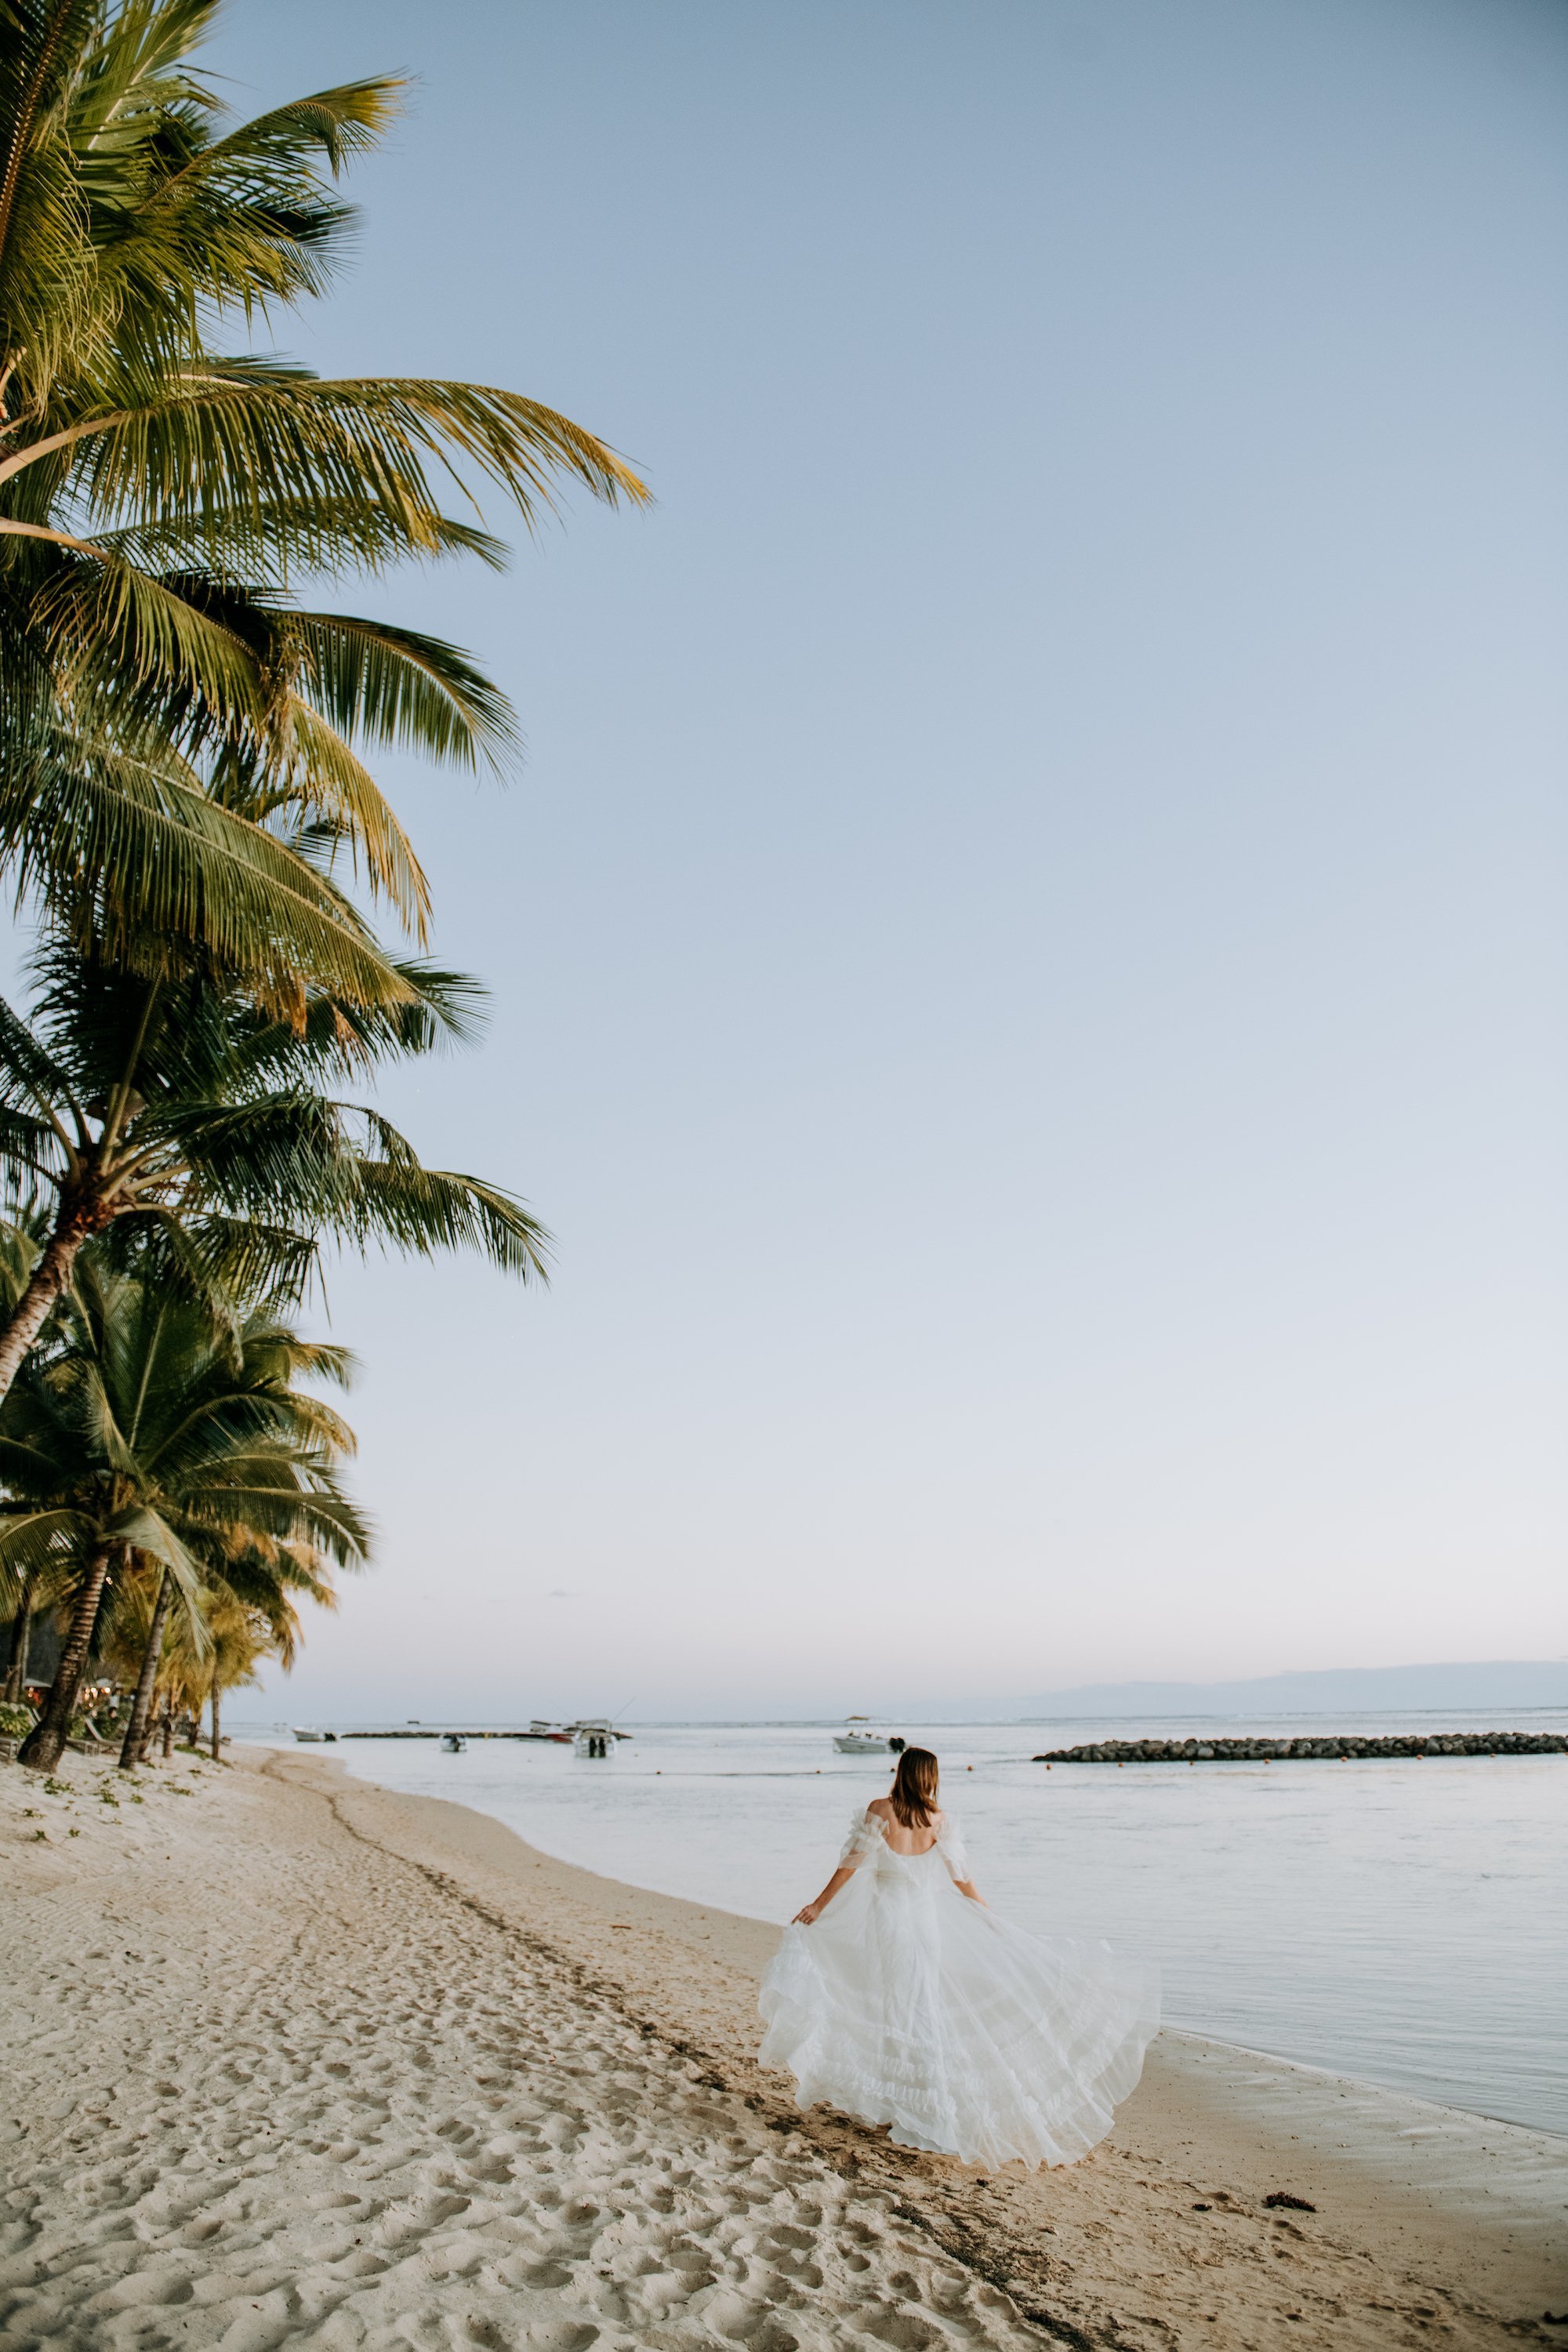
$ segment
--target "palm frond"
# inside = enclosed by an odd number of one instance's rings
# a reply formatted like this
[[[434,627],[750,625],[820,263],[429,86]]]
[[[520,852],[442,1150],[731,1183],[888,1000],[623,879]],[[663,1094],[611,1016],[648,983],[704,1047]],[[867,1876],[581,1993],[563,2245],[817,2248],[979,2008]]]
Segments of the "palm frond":
[[[339,828],[351,845],[356,862],[362,856],[372,888],[390,900],[405,925],[423,942],[426,932],[430,904],[428,884],[409,839],[372,776],[341,736],[304,700],[292,697],[279,716],[280,790],[285,798],[299,797],[308,809]]]
[[[413,1003],[416,992],[378,949],[342,893],[263,828],[219,806],[195,784],[145,761],[97,747],[88,757],[48,759],[42,748],[0,770],[0,855],[10,866],[19,898],[38,889],[57,910],[60,926],[86,952],[95,949],[145,974],[181,971],[193,944],[247,981],[263,1003],[287,1021],[301,1018],[310,983],[346,1002],[380,1007]]]
[[[332,613],[306,611],[289,614],[285,626],[287,641],[301,656],[303,688],[334,727],[346,736],[472,768],[482,761],[499,773],[515,754],[519,744],[515,719],[509,702],[458,648],[440,640],[391,625]]]
[[[526,1280],[548,1281],[552,1236],[516,1197],[481,1180],[453,1171],[426,1169],[405,1148],[389,1157],[359,1157],[345,1187],[346,1195],[333,1220],[334,1228],[363,1251],[374,1244],[420,1256],[450,1249],[475,1249],[499,1268]],[[390,1131],[378,1121],[384,1144]]]
[[[61,1584],[90,1528],[84,1514],[68,1507],[0,1512],[0,1574],[5,1580],[3,1590],[10,1610],[14,1612],[23,1583],[35,1579],[51,1587]]]
[[[161,1563],[169,1572],[178,1593],[187,1605],[194,1632],[200,1627],[200,1598],[203,1583],[200,1565],[174,1533],[161,1512],[145,1506],[135,1506],[113,1515],[105,1524],[104,1532],[112,1542],[123,1544]]]
[[[224,514],[223,561],[248,565],[245,518],[258,532],[266,511],[309,513],[312,499],[380,504],[406,534],[406,552],[434,552],[438,504],[430,481],[432,464],[479,503],[463,468],[509,499],[529,529],[554,507],[556,482],[574,481],[607,504],[649,505],[647,486],[608,444],[545,404],[500,388],[424,378],[320,379],[305,369],[260,359],[237,357],[190,368],[158,395],[63,425],[0,458],[0,485],[68,450],[74,453],[76,496],[114,525],[177,516],[214,546],[213,519]]]
[[[127,1249],[150,1275],[195,1300],[237,1348],[247,1302],[263,1299],[280,1307],[294,1307],[306,1296],[320,1262],[318,1236],[257,1216],[231,1216],[210,1210],[184,1214],[155,1202],[121,1221],[104,1239],[101,1247]]]
[[[72,348],[102,351],[106,339],[102,319],[95,316],[96,282],[87,211],[70,148],[56,132],[60,106],[99,26],[98,0],[7,0],[4,38],[0,40],[0,348],[10,361],[14,394],[36,406]]]

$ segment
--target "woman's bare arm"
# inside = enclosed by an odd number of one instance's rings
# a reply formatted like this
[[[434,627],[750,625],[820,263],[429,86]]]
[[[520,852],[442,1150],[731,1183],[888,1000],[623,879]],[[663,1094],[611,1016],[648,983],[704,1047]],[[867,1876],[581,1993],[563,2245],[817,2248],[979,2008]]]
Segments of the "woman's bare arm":
[[[865,1857],[864,1853],[856,1853],[853,1858],[841,1863],[820,1895],[797,1913],[792,1924],[806,1926],[813,1924],[822,1911],[852,1875]],[[887,1799],[874,1799],[867,1807],[868,1816],[888,1817],[890,1813],[890,1806]]]
[[[949,1866],[953,1884],[962,1895],[982,1907],[988,1907],[972,1879],[966,1877],[961,1878],[952,1871],[951,1860]],[[950,1834],[951,1826],[944,1812],[937,1816],[943,1839]],[[958,1857],[966,1860],[960,1845]]]
[[[813,1924],[821,1912],[853,1874],[858,1864],[841,1864],[835,1872],[821,1894],[796,1914],[793,1924],[806,1926]]]

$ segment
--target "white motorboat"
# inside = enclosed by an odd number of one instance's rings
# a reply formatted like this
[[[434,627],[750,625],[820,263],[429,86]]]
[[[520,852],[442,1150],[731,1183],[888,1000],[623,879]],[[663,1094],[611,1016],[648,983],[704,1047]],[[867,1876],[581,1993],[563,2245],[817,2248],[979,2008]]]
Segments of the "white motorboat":
[[[834,1748],[840,1755],[880,1757],[901,1754],[906,1745],[903,1738],[868,1729],[848,1728],[834,1736]]]
[[[567,1734],[572,1738],[576,1756],[586,1758],[608,1758],[614,1742],[633,1738],[631,1733],[617,1728],[610,1719],[595,1718],[574,1722],[567,1727]]]
[[[321,1743],[328,1737],[320,1728],[293,1727],[293,1736],[297,1742],[308,1744]]]
[[[441,1752],[456,1754],[465,1752],[468,1743],[466,1736],[456,1732],[448,1732],[441,1736],[439,1744]]]

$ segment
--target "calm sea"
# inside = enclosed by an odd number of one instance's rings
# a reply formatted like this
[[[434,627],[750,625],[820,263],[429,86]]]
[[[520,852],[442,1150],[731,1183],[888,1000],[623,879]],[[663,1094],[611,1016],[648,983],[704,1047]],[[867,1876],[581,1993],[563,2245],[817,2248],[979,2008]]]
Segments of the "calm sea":
[[[896,1726],[942,1755],[944,1799],[967,1835],[979,1885],[997,1907],[1033,1930],[1105,1935],[1159,1958],[1170,2021],[1216,2038],[1401,2087],[1472,2111],[1568,2135],[1568,1757],[1045,1769],[1027,1760],[1036,1750],[1100,1738],[1247,1731],[1568,1728],[1568,1714],[1494,1712],[1487,1718],[1417,1716],[997,1726]],[[623,1881],[782,1922],[825,1882],[851,1814],[888,1786],[885,1762],[836,1757],[826,1725],[644,1726],[605,1763],[531,1742],[473,1741],[463,1755],[442,1755],[431,1741],[353,1739],[331,1751],[354,1772],[398,1790],[451,1798],[496,1816],[542,1850]]]

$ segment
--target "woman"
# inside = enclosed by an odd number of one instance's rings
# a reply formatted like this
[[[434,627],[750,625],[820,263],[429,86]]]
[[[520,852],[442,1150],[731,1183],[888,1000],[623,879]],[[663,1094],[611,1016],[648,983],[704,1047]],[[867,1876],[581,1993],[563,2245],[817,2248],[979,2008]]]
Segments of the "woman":
[[[955,1829],[938,1805],[939,1760],[930,1750],[910,1747],[900,1758],[890,1798],[875,1800],[855,1822],[833,1877],[787,1929],[762,1985],[763,2062],[794,2073],[801,2108],[824,2101],[870,2124],[888,2124],[895,2144],[952,2155],[992,2168],[1016,2158],[1031,2167],[1077,2162],[1106,2134],[1113,2106],[1131,2091],[1158,2024],[1158,1972],[1101,1944],[1041,1940],[997,1918],[982,1901]]]

